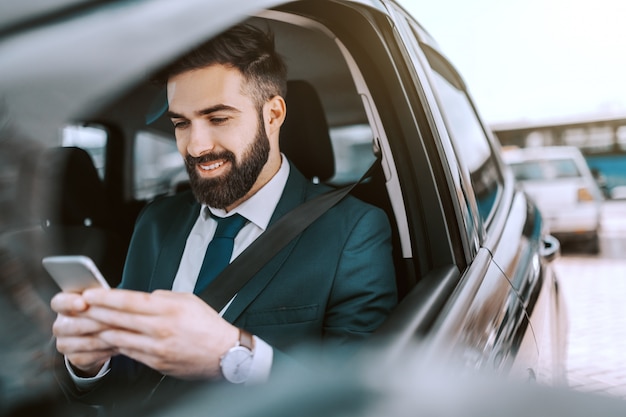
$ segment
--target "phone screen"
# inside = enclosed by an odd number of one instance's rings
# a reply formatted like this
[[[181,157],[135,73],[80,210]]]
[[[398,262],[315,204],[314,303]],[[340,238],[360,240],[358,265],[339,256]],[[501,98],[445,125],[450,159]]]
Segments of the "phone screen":
[[[52,256],[44,258],[42,261],[44,267],[62,290],[68,292],[81,292],[88,288],[99,287],[110,288],[107,282],[102,275],[95,264],[90,258],[80,255],[73,255],[69,256]]]

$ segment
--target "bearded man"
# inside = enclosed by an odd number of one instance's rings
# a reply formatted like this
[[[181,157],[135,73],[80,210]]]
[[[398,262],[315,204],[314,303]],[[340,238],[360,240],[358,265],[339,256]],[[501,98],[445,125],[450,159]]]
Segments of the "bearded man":
[[[90,289],[81,294],[59,293],[51,300],[52,308],[58,313],[53,330],[65,362],[63,385],[69,396],[94,405],[119,401],[126,394],[142,399],[164,380],[182,386],[191,381],[224,381],[247,384],[267,380],[278,363],[289,358],[290,348],[304,342],[327,348],[349,345],[370,335],[384,320],[397,302],[389,223],[383,211],[349,196],[314,222],[243,286],[223,311],[216,311],[195,295],[206,287],[205,272],[217,261],[209,255],[213,242],[221,238],[220,225],[223,219],[238,218],[230,260],[234,259],[252,242],[289,210],[329,189],[325,186],[310,183],[279,150],[279,133],[286,116],[286,66],[274,48],[273,35],[251,26],[239,26],[229,29],[169,67],[165,76],[170,119],[174,127],[177,147],[185,161],[192,190],[152,202],[137,219],[120,287],[115,289]]]

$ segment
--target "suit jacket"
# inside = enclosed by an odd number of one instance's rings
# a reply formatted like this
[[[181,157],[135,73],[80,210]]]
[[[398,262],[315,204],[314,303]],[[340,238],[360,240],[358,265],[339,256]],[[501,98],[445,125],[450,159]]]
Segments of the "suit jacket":
[[[371,333],[382,323],[397,301],[389,222],[384,211],[349,196],[322,216],[285,247],[242,288],[223,316],[227,320],[261,338],[274,347],[275,359],[296,345],[305,342],[324,347],[346,346],[362,339]],[[171,288],[185,245],[187,237],[199,214],[200,207],[190,191],[155,201],[144,210],[137,221],[126,262],[121,287],[141,291]],[[327,190],[326,186],[312,184],[292,165],[286,185],[269,225],[300,204]],[[103,384],[124,391],[130,381],[134,393],[139,381],[154,381],[154,376],[149,377],[143,366],[123,357],[114,357],[110,374],[104,378]]]

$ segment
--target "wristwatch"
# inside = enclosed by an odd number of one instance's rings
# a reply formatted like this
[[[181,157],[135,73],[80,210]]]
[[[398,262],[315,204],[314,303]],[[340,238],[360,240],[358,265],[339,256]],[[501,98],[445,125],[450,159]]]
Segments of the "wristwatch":
[[[249,377],[251,370],[252,360],[254,355],[253,336],[248,332],[239,328],[239,339],[235,346],[231,348],[221,357],[220,364],[221,370],[223,375],[226,380],[232,383],[238,384],[246,382]]]

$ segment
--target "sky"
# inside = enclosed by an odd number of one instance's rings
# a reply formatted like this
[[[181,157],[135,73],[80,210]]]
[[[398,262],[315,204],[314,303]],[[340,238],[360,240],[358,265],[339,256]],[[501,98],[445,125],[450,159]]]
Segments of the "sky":
[[[434,37],[444,53],[464,78],[483,118],[490,124],[527,121],[540,122],[602,116],[626,116],[626,0],[398,0]]]

